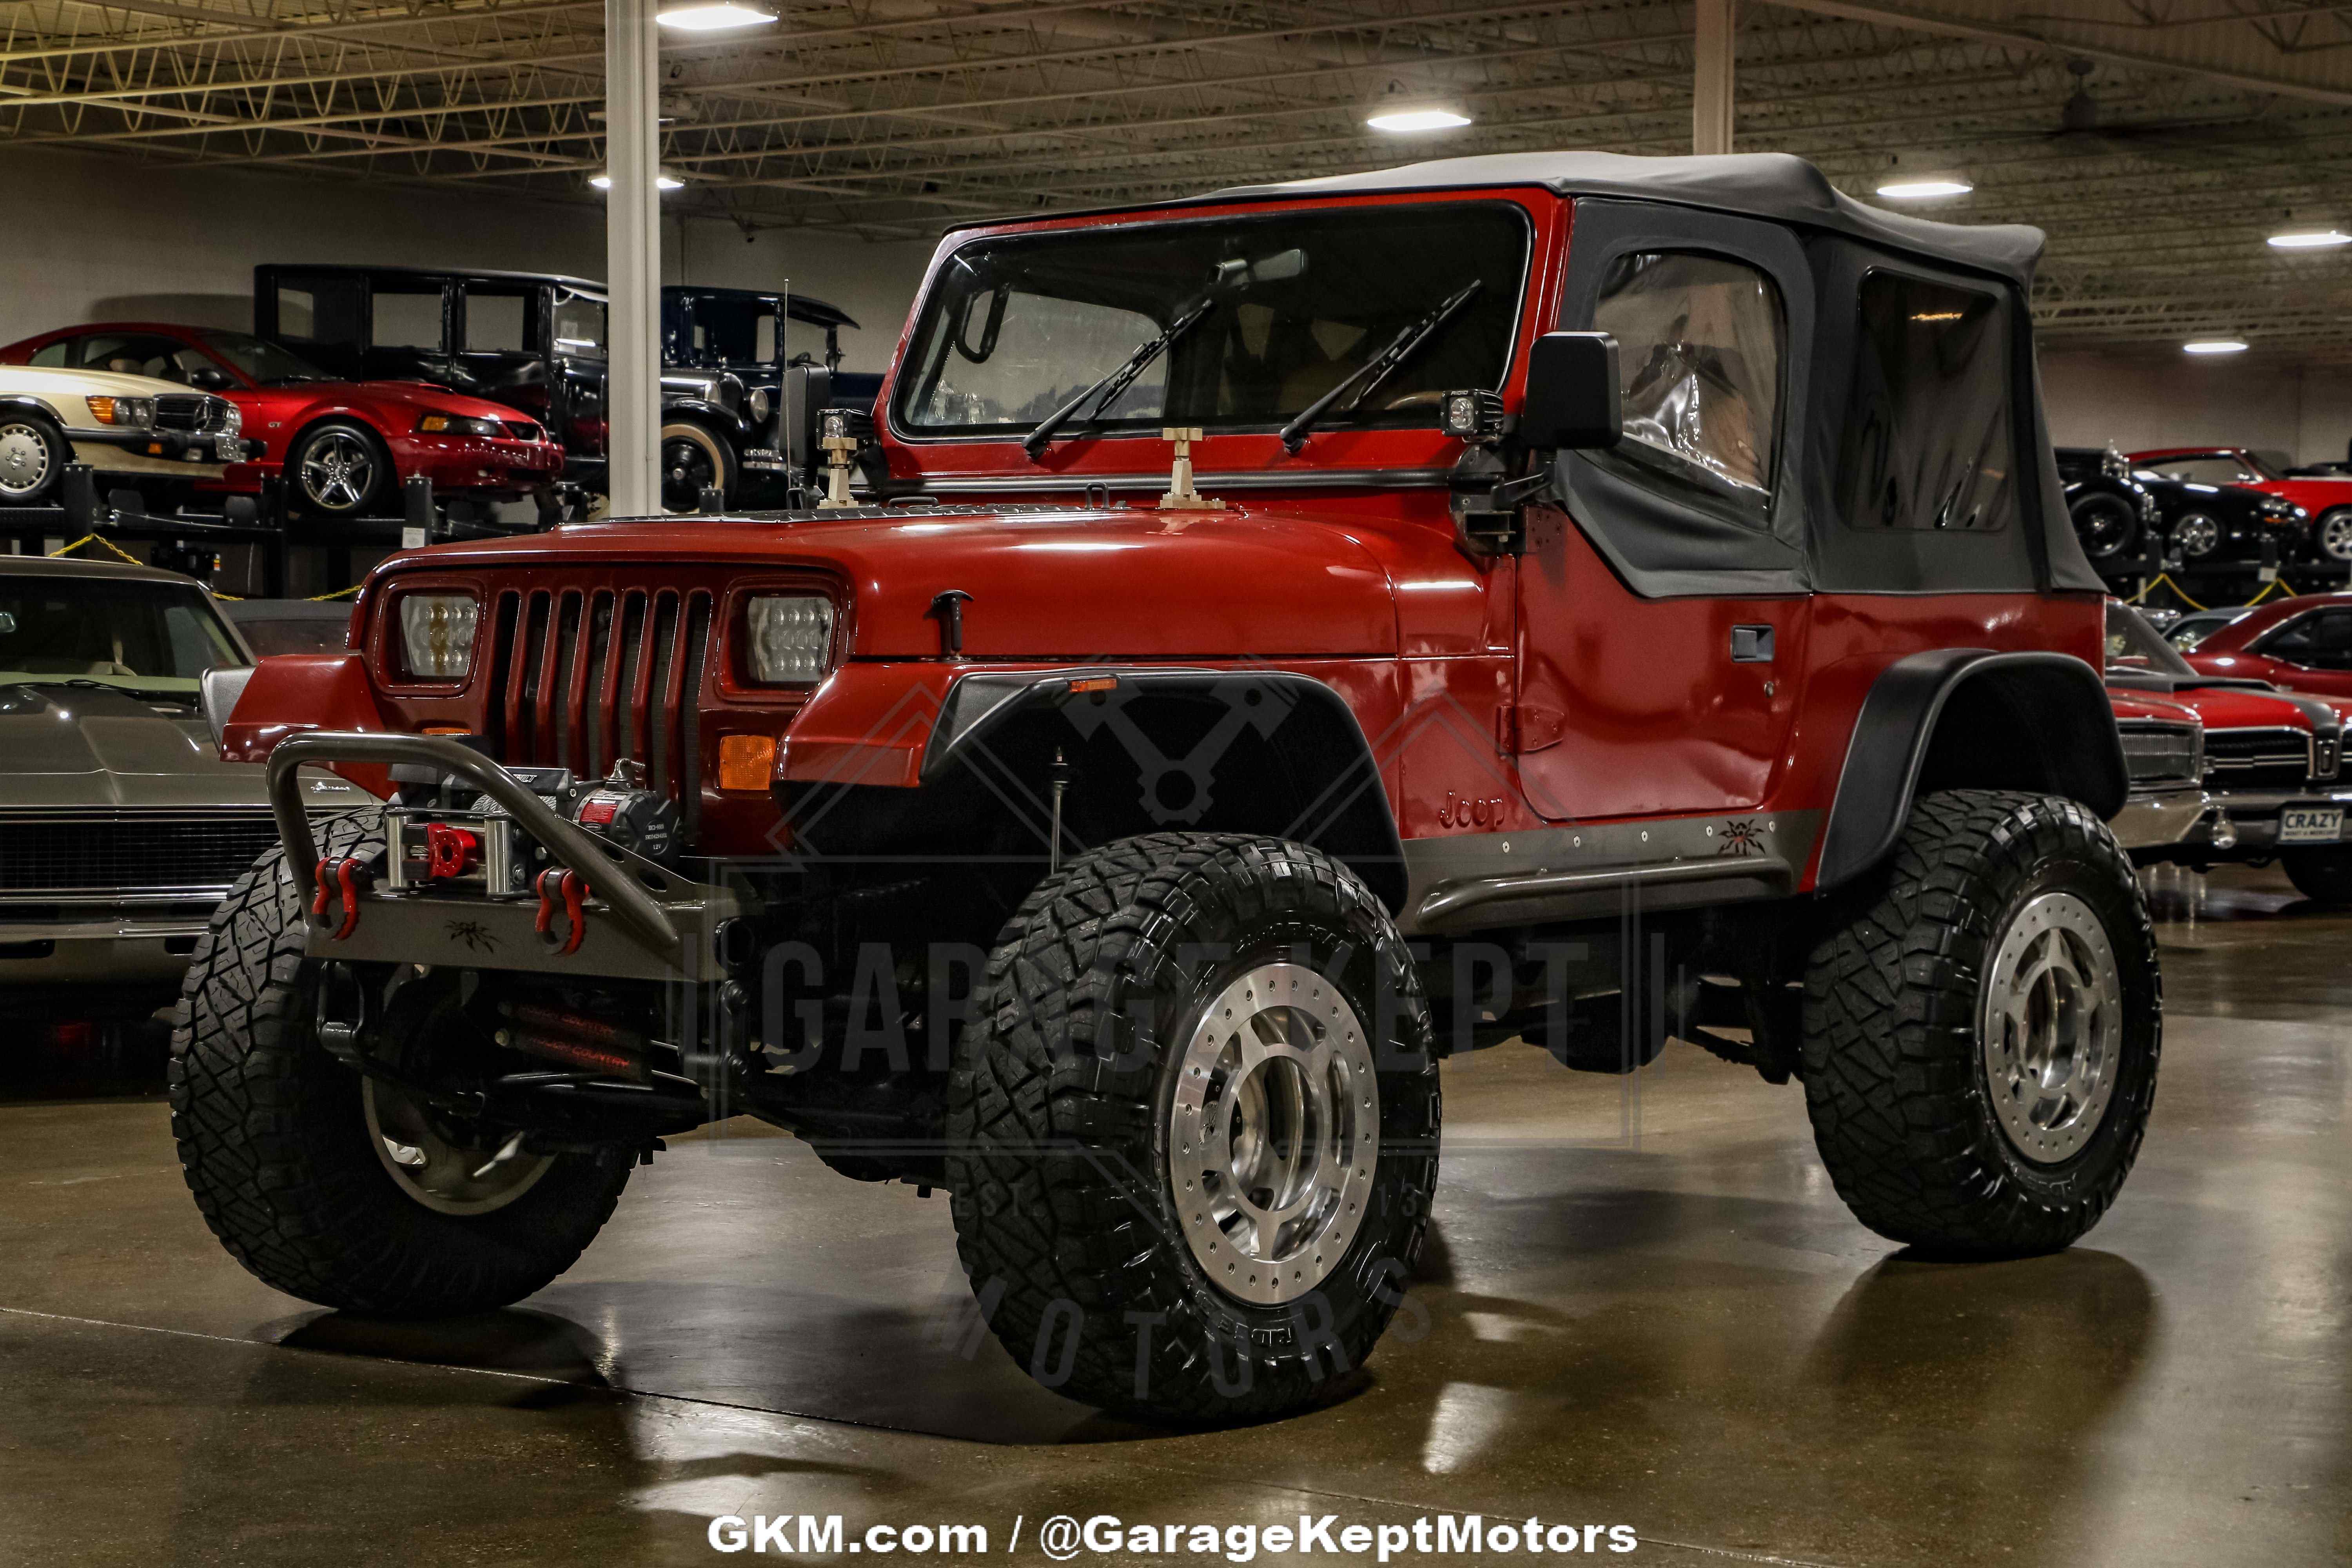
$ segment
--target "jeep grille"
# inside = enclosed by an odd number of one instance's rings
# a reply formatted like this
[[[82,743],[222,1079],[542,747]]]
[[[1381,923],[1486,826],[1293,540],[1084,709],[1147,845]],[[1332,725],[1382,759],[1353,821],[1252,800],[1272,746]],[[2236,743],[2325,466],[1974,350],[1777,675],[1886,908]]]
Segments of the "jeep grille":
[[[492,755],[503,763],[565,766],[584,776],[602,776],[620,756],[645,763],[653,788],[678,799],[688,841],[696,836],[703,769],[698,710],[711,637],[714,596],[706,589],[567,588],[498,592],[492,612],[485,731]]]

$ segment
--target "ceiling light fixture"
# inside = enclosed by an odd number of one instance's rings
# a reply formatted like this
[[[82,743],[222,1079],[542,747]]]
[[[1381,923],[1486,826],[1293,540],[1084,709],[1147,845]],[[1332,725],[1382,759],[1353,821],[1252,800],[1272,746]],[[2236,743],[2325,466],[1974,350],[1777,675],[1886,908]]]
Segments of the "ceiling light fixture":
[[[1891,181],[1876,187],[1875,194],[1882,197],[1896,200],[1922,200],[1952,197],[1969,194],[1974,186],[1966,180],[1954,177],[1937,177]]]
[[[2326,230],[2285,232],[2270,236],[2266,242],[2272,247],[2282,249],[2324,249],[2352,244],[2352,236],[2331,228]]]
[[[2232,339],[2192,340],[2182,344],[2183,353],[2200,355],[2231,354],[2246,351],[2249,345],[2245,342]]]
[[[1388,133],[1416,133],[1463,127],[1473,123],[1468,117],[1449,110],[1433,108],[1386,111],[1370,116],[1365,122],[1371,128]]]
[[[656,175],[656,189],[665,191],[683,188],[684,182],[667,174]],[[589,184],[594,188],[601,190],[609,190],[614,184],[610,174],[600,174],[590,177]]]
[[[725,30],[774,23],[778,19],[775,14],[744,5],[727,3],[720,3],[687,5],[658,12],[656,18],[661,26],[682,31],[699,32]]]

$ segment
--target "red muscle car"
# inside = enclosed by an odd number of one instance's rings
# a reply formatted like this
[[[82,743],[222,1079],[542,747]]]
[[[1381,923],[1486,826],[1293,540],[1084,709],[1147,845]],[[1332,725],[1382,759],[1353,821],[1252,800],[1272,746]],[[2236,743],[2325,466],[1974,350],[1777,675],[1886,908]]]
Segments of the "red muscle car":
[[[2352,562],[2352,477],[2290,477],[2279,472],[2247,448],[2231,447],[2154,448],[2127,455],[2133,468],[2151,470],[2168,479],[2199,484],[2234,485],[2261,491],[2305,508],[2312,517],[2311,542],[2314,556],[2338,562]]]
[[[266,474],[283,471],[289,504],[315,519],[341,520],[399,511],[401,481],[419,474],[431,479],[437,496],[479,501],[521,500],[551,491],[562,468],[563,452],[537,421],[513,409],[419,382],[340,381],[275,343],[238,331],[173,324],[111,322],[62,328],[0,348],[0,363],[118,368],[213,391],[236,405],[250,458],[229,468],[213,488],[228,494],[257,492]]]

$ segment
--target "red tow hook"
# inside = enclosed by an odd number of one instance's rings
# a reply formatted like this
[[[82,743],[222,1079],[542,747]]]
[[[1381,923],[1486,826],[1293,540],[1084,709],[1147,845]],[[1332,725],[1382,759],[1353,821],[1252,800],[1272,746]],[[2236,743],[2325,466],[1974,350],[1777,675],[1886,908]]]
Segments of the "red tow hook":
[[[360,920],[360,895],[373,887],[372,872],[364,863],[352,858],[321,858],[313,871],[316,889],[310,910],[313,919],[323,922],[328,917],[331,899],[339,892],[342,919],[341,926],[333,932],[332,941],[347,940]]]
[[[577,951],[584,935],[584,900],[591,892],[585,879],[569,868],[552,868],[541,872],[532,884],[540,900],[534,929],[542,937],[552,941],[551,928],[556,899],[561,898],[569,930],[568,936],[556,950],[560,955],[568,955]]]

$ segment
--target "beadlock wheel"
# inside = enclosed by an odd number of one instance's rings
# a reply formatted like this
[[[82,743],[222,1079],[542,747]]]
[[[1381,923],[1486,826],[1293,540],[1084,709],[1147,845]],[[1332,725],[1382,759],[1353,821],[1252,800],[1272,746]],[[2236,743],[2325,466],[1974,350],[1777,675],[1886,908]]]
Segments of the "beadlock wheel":
[[[1308,968],[1278,962],[1247,971],[1210,1001],[1186,1048],[1171,1098],[1168,1162],[1171,1185],[1192,1256],[1216,1287],[1241,1301],[1270,1306],[1289,1302],[1318,1288],[1344,1257],[1360,1226],[1378,1160],[1379,1098],[1371,1055],[1360,1021],[1341,993]]]
[[[505,1207],[530,1190],[554,1163],[551,1156],[521,1152],[521,1133],[516,1133],[496,1151],[467,1148],[451,1142],[436,1131],[423,1109],[402,1089],[371,1078],[362,1084],[362,1102],[368,1132],[378,1159],[405,1195],[438,1214],[478,1216]]]
[[[2122,1024],[2122,988],[2112,942],[2097,914],[2079,896],[2052,891],[2027,901],[2002,932],[1986,975],[1980,1025],[1985,1077],[2002,1130],[2021,1157],[2039,1164],[2057,1164],[2075,1155],[2097,1131],[2113,1096]]]

